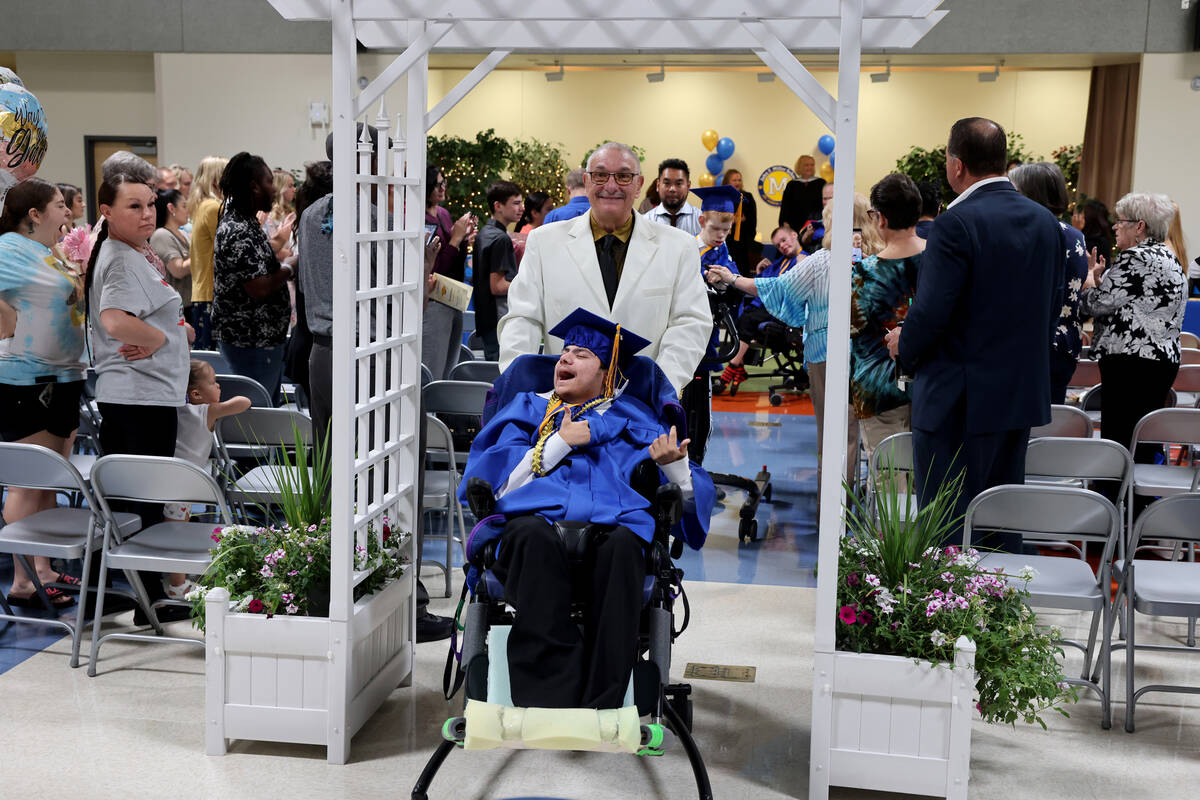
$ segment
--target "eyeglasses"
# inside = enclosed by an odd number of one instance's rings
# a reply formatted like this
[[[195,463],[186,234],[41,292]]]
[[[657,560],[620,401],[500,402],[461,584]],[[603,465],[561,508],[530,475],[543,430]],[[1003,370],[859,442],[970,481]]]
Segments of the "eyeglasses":
[[[447,182],[444,178],[434,183],[434,188],[442,188],[447,187]]]
[[[630,185],[638,173],[628,172],[619,172],[613,173],[598,170],[596,171],[590,171],[587,173],[595,184],[602,186],[606,184],[610,178],[614,179],[618,185]]]
[[[1117,219],[1115,224],[1120,224],[1122,223],[1136,225],[1142,220],[1124,219]]]
[[[872,208],[867,210],[867,215],[872,219],[877,219],[880,213],[877,209]]]

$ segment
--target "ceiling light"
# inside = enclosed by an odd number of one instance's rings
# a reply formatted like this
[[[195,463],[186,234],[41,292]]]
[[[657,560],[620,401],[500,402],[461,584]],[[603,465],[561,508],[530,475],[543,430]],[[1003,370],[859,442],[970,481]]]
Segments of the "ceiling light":
[[[998,78],[1000,70],[999,64],[994,67],[993,71],[987,72],[981,72],[977,75],[979,82],[996,82]]]
[[[890,64],[888,64],[885,71],[880,73],[871,73],[869,77],[872,83],[879,83],[888,82],[890,78],[891,72]]]
[[[768,82],[772,82],[775,80],[776,76],[774,72],[761,72],[757,74],[757,80],[764,83]]]
[[[545,77],[548,82],[558,82],[564,80],[564,69],[563,65],[559,65],[558,70],[545,73]]]
[[[658,72],[647,73],[646,76],[647,81],[651,83],[657,83],[665,81],[665,67],[661,66]]]

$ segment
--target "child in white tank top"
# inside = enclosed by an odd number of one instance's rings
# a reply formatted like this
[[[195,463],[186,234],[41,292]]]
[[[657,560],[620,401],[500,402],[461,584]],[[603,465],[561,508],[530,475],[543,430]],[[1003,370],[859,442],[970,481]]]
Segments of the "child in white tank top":
[[[204,361],[193,359],[190,363],[189,381],[187,393],[188,404],[178,408],[177,441],[175,456],[204,468],[208,468],[213,442],[212,432],[219,418],[242,413],[252,405],[248,397],[237,396],[224,401],[220,401],[220,389],[213,367]],[[164,586],[169,599],[182,599],[194,585],[184,573],[171,573],[164,578]],[[174,521],[188,521],[190,517],[190,506],[180,503],[166,503],[164,507],[164,518]]]

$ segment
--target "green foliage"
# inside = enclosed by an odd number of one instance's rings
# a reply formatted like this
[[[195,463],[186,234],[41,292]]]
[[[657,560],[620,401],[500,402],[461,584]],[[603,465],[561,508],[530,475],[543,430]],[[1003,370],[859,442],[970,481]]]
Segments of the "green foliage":
[[[494,129],[490,128],[476,134],[474,142],[455,136],[427,136],[427,163],[439,167],[447,179],[447,198],[444,205],[454,218],[471,211],[482,220],[490,216],[486,201],[486,189],[489,184],[500,179],[508,167],[513,148],[508,141],[495,135]]]
[[[580,167],[586,168],[588,157],[601,145],[607,142],[615,140],[609,139],[603,139],[587,149],[581,158]],[[629,144],[630,148],[638,158],[639,163],[644,162],[645,158],[645,149],[637,145]]]
[[[567,199],[564,181],[568,169],[561,144],[543,142],[531,139],[518,139],[513,142],[508,165],[509,179],[518,185],[526,195],[534,191],[543,191],[550,195],[556,206],[564,204]]]
[[[1059,167],[1063,174],[1066,182],[1069,197],[1073,198],[1077,195],[1080,165],[1082,157],[1082,144],[1065,145],[1053,151],[1051,157],[1054,163]]]
[[[842,650],[895,655],[933,662],[953,662],[956,639],[964,635],[977,645],[975,665],[978,708],[984,721],[1012,724],[1019,720],[1047,727],[1040,714],[1051,709],[1066,715],[1060,704],[1077,699],[1077,691],[1065,684],[1059,660],[1063,652],[1055,643],[1062,633],[1037,626],[1037,617],[1025,603],[1029,596],[1026,587],[1034,572],[1028,567],[1014,577],[978,567],[979,552],[940,547],[947,532],[958,523],[953,510],[961,489],[961,474],[941,487],[934,499],[909,520],[904,504],[909,496],[902,492],[896,474],[890,472],[882,478],[874,509],[867,509],[856,497],[847,511],[848,535],[839,542],[837,647]],[[1024,581],[1019,589],[1009,579]]]
[[[950,186],[945,174],[946,146],[942,145],[931,149],[915,146],[897,160],[895,171],[904,174],[918,182],[929,181],[941,186],[943,206],[948,205],[957,195]],[[1041,160],[1041,157],[1030,152],[1021,135],[1017,133],[1009,133],[1007,137],[1008,153],[1007,159],[1009,163],[1014,161],[1024,163]]]
[[[313,445],[311,465],[300,431],[293,426],[293,444],[281,443],[277,463],[273,467],[281,496],[279,505],[285,520],[281,527],[241,525],[219,526],[213,529],[212,562],[188,597],[192,604],[193,623],[203,631],[205,624],[205,599],[211,588],[226,587],[236,612],[308,616],[327,615],[330,586],[331,551],[331,469],[328,437]],[[390,580],[402,574],[407,558],[398,554],[399,546],[408,536],[404,534],[394,538],[387,517],[383,518],[382,536],[377,536],[372,525],[367,532],[367,546],[355,545],[354,570],[373,570],[355,588],[355,599],[375,592]]]

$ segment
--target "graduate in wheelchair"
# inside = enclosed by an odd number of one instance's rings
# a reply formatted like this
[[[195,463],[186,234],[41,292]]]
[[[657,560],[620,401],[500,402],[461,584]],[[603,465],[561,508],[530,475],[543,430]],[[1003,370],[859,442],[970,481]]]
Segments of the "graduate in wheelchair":
[[[670,562],[686,544],[699,550],[705,539],[716,493],[706,472],[688,459],[683,415],[671,385],[652,360],[634,354],[649,342],[596,315],[579,308],[549,332],[564,341],[561,357],[526,355],[515,360],[495,384],[484,414],[485,424],[473,441],[460,494],[479,520],[466,544],[471,602],[467,605],[458,673],[450,688],[455,646],[447,663],[446,688],[449,697],[465,682],[465,713],[445,722],[442,741],[413,789],[412,798],[421,800],[450,749],[530,748],[662,754],[670,731],[681,741],[692,765],[701,799],[711,797],[706,770],[691,735],[690,686],[669,684],[670,644],[688,623],[681,571]],[[686,613],[680,630],[674,628],[673,604],[680,597]]]

